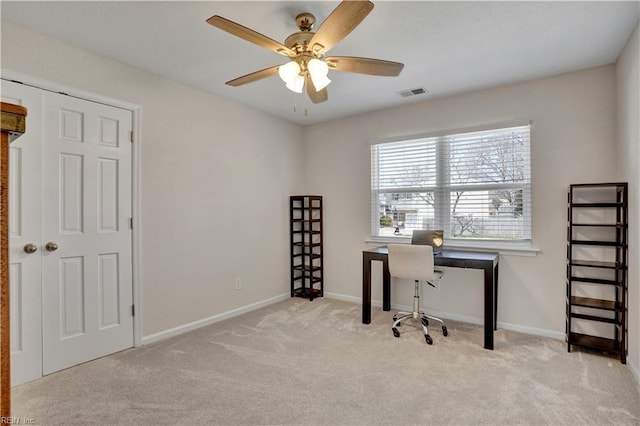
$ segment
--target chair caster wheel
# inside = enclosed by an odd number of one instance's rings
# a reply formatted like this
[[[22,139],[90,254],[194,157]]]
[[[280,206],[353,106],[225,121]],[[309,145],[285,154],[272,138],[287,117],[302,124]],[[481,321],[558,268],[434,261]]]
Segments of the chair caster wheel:
[[[443,334],[445,337],[448,336],[448,331],[446,326],[442,326],[442,330]]]
[[[396,338],[399,338],[400,336],[400,334],[398,330],[394,327],[395,328],[392,328],[393,333]]]
[[[427,344],[432,345],[433,343],[433,341],[430,335],[425,335],[425,339]]]

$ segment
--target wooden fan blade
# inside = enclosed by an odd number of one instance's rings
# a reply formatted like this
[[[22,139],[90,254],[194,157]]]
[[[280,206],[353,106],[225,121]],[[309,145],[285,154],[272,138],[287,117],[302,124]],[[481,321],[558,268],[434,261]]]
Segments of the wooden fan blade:
[[[330,69],[339,71],[359,73],[380,76],[395,76],[399,75],[405,64],[389,61],[376,59],[357,57],[351,57],[337,56],[335,57],[327,57],[325,60]]]
[[[255,31],[220,16],[216,15],[206,20],[206,22],[213,26],[259,46],[284,55],[291,57],[295,56],[295,52],[278,42]]]
[[[328,99],[328,92],[326,88],[325,88],[317,92],[310,77],[308,75],[305,79],[305,84],[307,91],[307,93],[312,102],[315,104],[327,101]]]
[[[314,53],[326,52],[346,36],[361,23],[374,7],[373,3],[369,1],[343,1],[327,18],[322,24],[309,42],[309,45]]]
[[[236,87],[263,79],[277,74],[280,65],[260,70],[237,78],[229,81],[224,84]]]

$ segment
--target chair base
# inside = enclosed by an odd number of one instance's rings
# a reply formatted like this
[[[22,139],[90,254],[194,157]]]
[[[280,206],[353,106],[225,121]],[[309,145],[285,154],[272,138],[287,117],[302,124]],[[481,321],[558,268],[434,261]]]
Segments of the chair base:
[[[440,323],[442,328],[443,334],[446,338],[448,331],[446,325],[442,319],[425,313],[424,311],[420,310],[420,292],[419,281],[415,279],[414,288],[413,312],[404,312],[402,311],[395,314],[393,318],[394,322],[392,328],[393,333],[396,338],[400,337],[400,333],[397,328],[403,321],[416,319],[420,319],[425,339],[427,344],[431,345],[434,342],[428,332],[428,328],[429,320],[435,321]],[[435,285],[427,280],[427,284],[435,287]],[[441,277],[441,272],[440,274],[437,276]]]
[[[405,312],[401,311],[396,313],[393,318],[394,322],[392,326],[392,330],[395,337],[400,337],[400,333],[397,328],[403,322],[408,320],[419,319],[421,323],[426,342],[429,345],[433,344],[433,340],[429,334],[428,330],[429,320],[441,323],[441,326],[444,337],[448,336],[448,331],[446,325],[442,319],[429,315],[424,312]]]

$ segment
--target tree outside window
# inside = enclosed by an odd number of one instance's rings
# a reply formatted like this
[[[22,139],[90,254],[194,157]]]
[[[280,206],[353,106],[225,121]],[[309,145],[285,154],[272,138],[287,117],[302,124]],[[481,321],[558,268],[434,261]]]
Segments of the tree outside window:
[[[389,217],[383,221],[377,220],[372,227],[373,236],[410,235],[413,229],[444,229],[447,238],[501,239],[516,240],[530,239],[530,134],[529,125],[478,132],[462,133],[372,145],[372,202],[373,216],[378,218]]]

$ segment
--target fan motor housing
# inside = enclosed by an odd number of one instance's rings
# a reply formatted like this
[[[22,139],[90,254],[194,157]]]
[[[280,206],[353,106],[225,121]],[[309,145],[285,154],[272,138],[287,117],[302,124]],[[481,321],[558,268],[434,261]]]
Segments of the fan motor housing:
[[[311,31],[316,21],[314,14],[304,12],[306,13],[301,13],[296,16],[296,24],[300,30],[300,31],[307,32]]]
[[[301,13],[296,16],[296,24],[300,30],[300,32],[295,33],[286,38],[284,42],[284,45],[299,54],[300,53],[311,51],[308,45],[315,33],[311,31],[316,21],[315,17],[313,14],[305,12],[306,13]]]
[[[309,42],[312,38],[314,34],[313,32],[297,32],[287,37],[284,43],[285,46],[293,50],[298,53],[305,52],[303,51],[309,50],[307,46]]]

